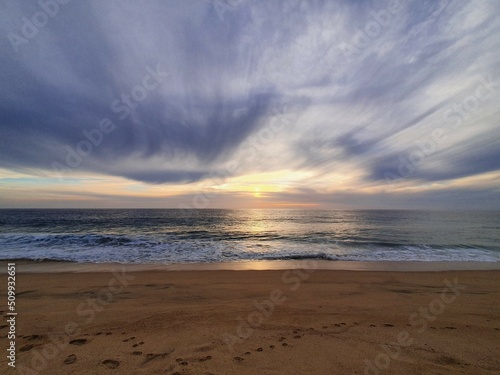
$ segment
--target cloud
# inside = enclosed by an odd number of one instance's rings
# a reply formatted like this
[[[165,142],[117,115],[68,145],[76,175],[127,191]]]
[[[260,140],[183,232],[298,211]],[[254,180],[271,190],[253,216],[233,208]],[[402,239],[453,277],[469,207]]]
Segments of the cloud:
[[[102,119],[111,118],[117,129],[82,159],[80,169],[121,175],[148,182],[194,181],[204,174],[182,171],[182,165],[177,165],[178,172],[172,172],[172,166],[165,168],[163,179],[160,165],[152,165],[146,161],[154,157],[163,164],[183,163],[183,159],[196,159],[198,167],[210,168],[210,163],[233,150],[251,133],[258,129],[273,100],[273,91],[260,92],[251,88],[241,91],[229,89],[227,71],[237,66],[238,55],[222,48],[235,43],[235,30],[227,30],[217,18],[209,17],[213,10],[206,4],[187,4],[183,7],[158,3],[149,8],[130,3],[111,7],[97,3],[84,2],[67,5],[46,28],[17,54],[3,44],[3,98],[1,129],[2,133],[1,166],[9,167],[50,169],[54,161],[65,164],[69,147],[76,151],[79,143],[87,140],[82,131],[96,129]],[[150,70],[158,70],[170,76],[141,102],[133,99],[134,88],[140,86]],[[112,167],[121,158],[135,159],[151,169],[138,171]],[[183,16],[192,15],[195,19],[170,16],[170,24],[157,15],[162,12],[168,15],[173,8]],[[35,9],[18,4],[16,12],[30,16]],[[204,20],[208,32],[201,33],[195,18]]]
[[[479,80],[489,76],[496,82],[500,78],[499,4],[495,1],[409,1],[392,10],[390,1],[282,1],[264,2],[242,1],[221,14],[214,1],[151,1],[144,5],[131,1],[73,1],[61,7],[17,53],[7,37],[13,33],[23,37],[23,27],[41,9],[39,3],[5,2],[0,19],[0,32],[6,36],[0,46],[0,168],[36,174],[54,174],[54,161],[72,173],[86,173],[120,177],[149,184],[194,184],[224,170],[229,162],[239,165],[230,175],[278,171],[286,169],[309,170],[322,177],[339,172],[352,174],[353,190],[384,185],[387,174],[401,176],[401,158],[408,159],[418,148],[417,141],[426,143],[436,128],[443,128],[447,139],[405,176],[405,182],[445,181],[498,170],[498,103],[500,87],[494,85],[473,111],[464,109],[468,99],[475,94]],[[254,159],[245,158],[243,151],[274,118],[277,107],[293,120],[269,142],[260,143]],[[68,166],[68,155],[89,139],[83,133],[98,129],[102,119],[109,119],[115,127],[77,163]],[[445,114],[461,117],[461,126],[453,129]],[[152,70],[159,72],[159,80],[146,78]],[[315,180],[303,180],[304,188],[313,187]],[[355,48],[346,57],[345,43]]]

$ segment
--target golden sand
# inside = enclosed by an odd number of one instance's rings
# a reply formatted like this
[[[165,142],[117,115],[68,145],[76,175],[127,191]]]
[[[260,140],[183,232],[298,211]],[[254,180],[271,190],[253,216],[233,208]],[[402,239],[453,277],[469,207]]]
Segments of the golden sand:
[[[17,275],[17,316],[16,365],[18,374],[274,374],[494,374],[500,373],[500,271],[393,272],[385,271],[301,270],[244,271],[226,270],[198,270],[168,271],[157,269],[142,271],[116,266],[116,273],[98,267],[95,272],[46,272],[40,263],[40,273],[23,273],[21,268]],[[0,364],[0,373],[14,373],[3,355]],[[3,351],[7,350],[6,327],[2,322]],[[2,275],[2,284],[6,285],[6,275]],[[7,297],[2,287],[2,300]]]

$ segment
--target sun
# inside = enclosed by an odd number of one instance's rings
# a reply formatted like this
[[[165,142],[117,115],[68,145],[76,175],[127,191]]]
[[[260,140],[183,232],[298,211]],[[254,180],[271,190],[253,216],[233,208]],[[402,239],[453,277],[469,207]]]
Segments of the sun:
[[[261,192],[261,188],[259,187],[257,188],[255,188],[254,191],[254,197],[261,197],[260,190]]]

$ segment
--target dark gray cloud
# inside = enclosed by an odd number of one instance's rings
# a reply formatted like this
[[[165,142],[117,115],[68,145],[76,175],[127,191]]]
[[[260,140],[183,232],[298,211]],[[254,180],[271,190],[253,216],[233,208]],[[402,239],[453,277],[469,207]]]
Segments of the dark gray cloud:
[[[147,7],[114,2],[114,8],[108,9],[96,2],[74,2],[60,7],[59,13],[26,44],[17,45],[17,54],[6,37],[2,45],[1,132],[1,166],[9,168],[40,168],[50,170],[54,161],[65,164],[69,146],[76,151],[79,143],[87,140],[82,131],[97,129],[101,119],[111,119],[117,128],[77,164],[79,169],[116,174],[148,182],[192,181],[201,178],[203,173],[184,170],[181,164],[177,173],[166,167],[164,178],[158,165],[144,165],[141,171],[113,167],[117,158],[134,158],[144,160],[154,157],[174,160],[193,157],[199,165],[209,169],[212,161],[229,153],[261,124],[261,118],[267,115],[274,98],[273,90],[259,91],[258,87],[232,91],[225,86],[229,75],[240,73],[238,39],[245,22],[239,23],[237,16],[225,24],[214,13],[213,4],[192,2],[184,4],[158,2]],[[139,102],[132,96],[134,88],[141,85],[151,69],[169,75],[160,84],[147,80],[158,87],[146,92],[147,97]],[[13,13],[21,14],[28,19],[41,10],[39,6],[10,3],[6,7]],[[2,31],[23,37],[21,20],[2,25]],[[163,23],[160,11],[167,15],[175,8],[184,18],[167,17]],[[109,19],[98,16],[100,11],[113,15]]]

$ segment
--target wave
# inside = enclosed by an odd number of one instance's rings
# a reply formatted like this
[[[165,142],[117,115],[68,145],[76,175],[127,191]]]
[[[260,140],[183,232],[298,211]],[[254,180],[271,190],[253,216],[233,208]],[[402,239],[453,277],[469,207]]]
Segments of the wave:
[[[261,259],[264,260],[318,260],[335,261],[340,260],[338,256],[334,255],[330,255],[323,253],[318,253],[316,254],[297,254],[277,256],[265,256]]]
[[[179,237],[168,233],[135,235],[84,233],[53,234],[41,233],[35,234],[12,233],[0,235],[0,259],[22,258],[32,260],[51,260],[96,263],[118,262],[123,263],[160,263],[223,262],[255,260],[283,260],[368,261],[475,261],[500,262],[500,251],[467,245],[398,244],[385,241],[338,241],[310,242],[291,237],[274,240],[252,238],[243,240],[219,236],[214,238],[206,237],[201,238]]]
[[[134,241],[134,239],[126,236],[114,235],[84,234],[80,235],[76,234],[2,234],[0,237],[0,245],[5,246],[37,246],[41,247],[60,246],[70,246],[74,245],[85,246],[90,246],[111,245],[120,246],[125,245]]]

